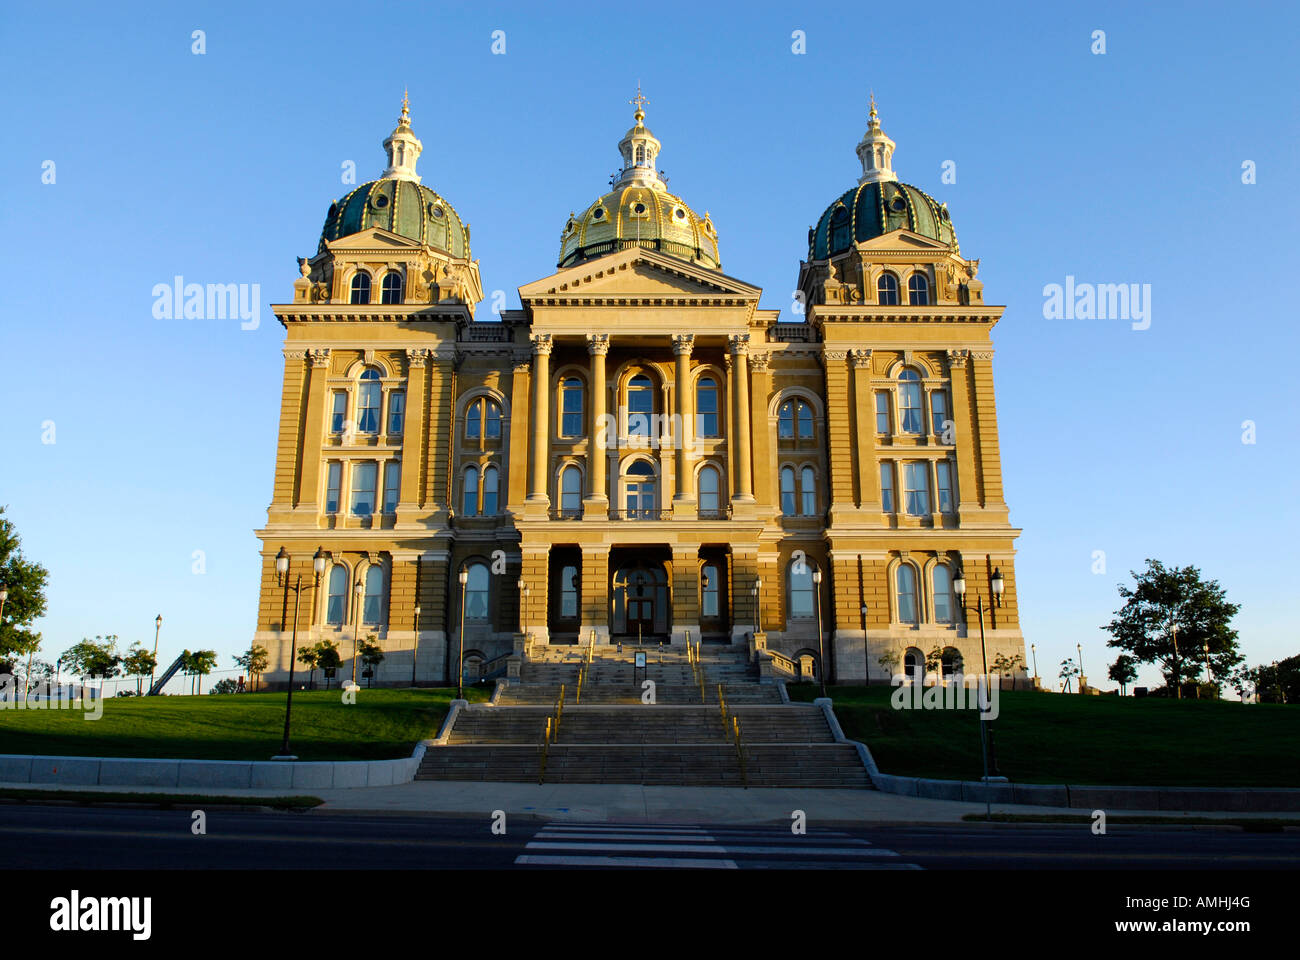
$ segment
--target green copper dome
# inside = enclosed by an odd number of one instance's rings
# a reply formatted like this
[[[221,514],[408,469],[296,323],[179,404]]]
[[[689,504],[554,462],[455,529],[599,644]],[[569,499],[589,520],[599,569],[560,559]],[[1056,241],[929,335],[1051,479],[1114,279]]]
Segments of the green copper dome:
[[[856,243],[867,241],[899,229],[904,229],[955,247],[957,239],[946,207],[916,187],[895,181],[864,182],[843,194],[826,209],[809,235],[810,259],[820,261],[847,251]]]
[[[445,252],[456,258],[468,258],[470,254],[469,232],[452,206],[430,188],[408,180],[380,179],[363,184],[330,206],[321,236],[320,251],[328,242],[375,226]]]

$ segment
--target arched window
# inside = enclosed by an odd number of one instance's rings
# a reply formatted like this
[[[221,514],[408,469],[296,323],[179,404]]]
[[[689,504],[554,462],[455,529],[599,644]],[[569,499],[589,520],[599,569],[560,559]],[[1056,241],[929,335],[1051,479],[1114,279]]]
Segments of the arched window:
[[[644,145],[637,145],[635,153],[635,163],[638,165],[644,165],[646,158],[645,149]]]
[[[562,513],[573,516],[581,512],[582,486],[580,469],[576,465],[570,464],[561,468],[560,481],[560,505]]]
[[[795,516],[797,512],[797,503],[794,467],[786,466],[781,469],[780,476],[780,489],[782,514],[786,516]]]
[[[791,562],[788,571],[788,594],[789,614],[790,618],[809,618],[815,615],[814,585],[812,575],[814,567],[801,557]]]
[[[347,569],[341,564],[335,564],[330,571],[328,580],[326,618],[326,623],[332,625],[342,625],[345,621],[349,581]]]
[[[465,616],[467,620],[485,621],[489,619],[489,571],[486,564],[476,562],[469,565],[467,569],[468,576],[465,588]]]
[[[806,466],[801,469],[801,515],[808,517],[816,515],[817,495],[815,473],[812,467]]]
[[[642,460],[634,463],[627,469],[627,515],[633,519],[654,519],[657,514],[657,487],[652,466],[647,462]]]
[[[883,272],[879,278],[877,287],[878,303],[882,305],[899,305],[899,288],[897,276],[889,272]]]
[[[706,466],[701,469],[699,476],[699,510],[701,514],[717,514],[720,510],[720,476],[718,470],[712,466]]]
[[[716,381],[710,377],[702,377],[698,382],[697,390],[696,427],[697,436],[711,438],[720,436],[719,432],[718,401],[718,389]]]
[[[502,413],[500,405],[490,400],[485,400],[484,405],[486,413],[485,422],[485,438],[501,438]]]
[[[850,217],[846,208],[840,206],[832,216],[830,226],[830,234],[829,251],[836,252],[847,249],[850,244]]]
[[[811,438],[813,435],[813,421],[811,408],[808,404],[800,402],[797,406],[798,408],[798,434],[800,438]]]
[[[372,367],[367,367],[360,375],[359,380],[357,414],[358,432],[365,434],[377,434],[379,430],[382,395],[382,386],[380,382],[380,372]]]
[[[474,400],[467,409],[465,435],[467,439],[479,439],[482,434],[482,401]]]
[[[364,271],[358,271],[351,280],[350,291],[350,304],[369,304],[371,296],[371,279],[369,274]]]
[[[560,435],[567,437],[577,437],[583,435],[583,385],[581,381],[573,376],[563,380],[561,386],[561,416]]]
[[[953,622],[953,612],[954,606],[952,592],[952,581],[950,569],[946,564],[937,564],[934,568],[932,574],[935,622],[947,624]]]
[[[716,619],[720,614],[720,576],[718,566],[712,563],[708,563],[703,566],[701,574],[701,618]]]
[[[945,433],[945,425],[950,419],[947,394],[944,390],[936,390],[929,393],[931,408],[932,432],[935,436],[942,438]]]
[[[496,466],[489,465],[483,470],[482,479],[482,511],[485,516],[492,516],[498,513],[499,474]]]
[[[649,437],[653,410],[653,386],[648,376],[638,374],[629,381],[627,392],[627,405],[628,415],[627,436]]]
[[[902,563],[897,567],[896,576],[896,595],[899,623],[917,624],[916,593],[916,581],[915,570],[909,563]]]
[[[479,472],[477,466],[469,466],[465,472],[463,496],[463,516],[470,517],[476,516],[478,512],[478,498]]]
[[[783,439],[794,437],[794,406],[792,402],[787,401],[780,406],[778,417],[778,437]]]
[[[929,305],[929,290],[928,277],[915,271],[908,279],[909,305]]]
[[[802,439],[810,438],[814,435],[812,409],[808,404],[800,400],[790,400],[782,404],[778,412],[778,438],[783,439],[794,438],[797,424],[798,437]]]
[[[384,572],[382,566],[373,564],[367,568],[364,581],[364,594],[362,614],[362,622],[368,625],[377,625],[381,623],[381,613],[384,584]]]
[[[919,649],[913,647],[906,650],[904,656],[904,674],[913,684],[920,684],[924,682],[925,668],[924,656]]]
[[[900,425],[903,433],[918,434],[923,433],[922,392],[919,373],[914,368],[906,367],[898,374],[899,386],[899,399]]]
[[[578,571],[576,566],[568,565],[561,568],[560,579],[560,603],[559,616],[563,619],[576,619],[578,615],[578,603],[579,599],[578,582]]]
[[[466,418],[465,435],[466,439],[501,438],[501,407],[494,401],[487,398],[477,398],[472,400],[466,410]]]
[[[390,271],[382,278],[381,291],[381,303],[387,305],[401,304],[403,298],[403,283],[401,274],[396,271]]]

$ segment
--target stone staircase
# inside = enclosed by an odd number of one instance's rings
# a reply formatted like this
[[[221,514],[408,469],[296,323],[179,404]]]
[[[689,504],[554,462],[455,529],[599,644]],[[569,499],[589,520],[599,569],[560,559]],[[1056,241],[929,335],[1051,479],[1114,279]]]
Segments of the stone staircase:
[[[634,671],[635,647],[596,647],[578,699],[578,675],[587,651],[576,647],[541,647],[523,664],[518,681],[507,681],[493,704],[476,704],[461,709],[445,743],[428,748],[416,779],[565,783],[612,783],[660,785],[806,787],[872,787],[854,746],[836,742],[820,707],[785,702],[777,685],[760,683],[747,663],[745,648],[701,648],[700,665],[705,677],[703,697],[687,655],[679,648],[642,647],[648,659],[643,673]],[[546,751],[544,775],[542,742],[548,718],[553,718],[562,683],[566,697],[558,730]],[[718,698],[719,684],[731,715],[739,719],[741,732],[740,752],[724,725]],[[655,703],[643,703],[640,676],[655,681]]]

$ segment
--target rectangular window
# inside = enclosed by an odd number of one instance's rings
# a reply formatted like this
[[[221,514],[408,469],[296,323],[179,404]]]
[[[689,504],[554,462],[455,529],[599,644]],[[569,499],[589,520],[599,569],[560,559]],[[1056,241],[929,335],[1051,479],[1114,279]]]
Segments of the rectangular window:
[[[921,434],[923,429],[921,387],[919,383],[913,382],[903,382],[900,387],[900,398],[901,428],[904,433],[915,434]]]
[[[377,464],[373,462],[360,462],[353,465],[352,474],[352,513],[356,516],[370,516],[374,513],[377,485]]]
[[[703,571],[702,605],[701,614],[704,618],[717,618],[719,614],[719,572],[717,566],[709,564],[704,566]]]
[[[561,602],[560,617],[567,619],[576,619],[578,615],[578,591],[575,582],[577,575],[577,568],[573,566],[564,566],[561,572]]]
[[[387,434],[392,435],[401,435],[404,429],[405,411],[405,396],[404,391],[393,391],[389,397],[388,422]]]
[[[943,437],[945,433],[945,425],[950,421],[950,414],[947,401],[947,393],[941,390],[937,390],[930,393],[930,398],[932,418],[932,433],[938,437]]]
[[[562,398],[561,436],[576,437],[582,435],[583,415],[583,390],[581,382],[575,379],[565,380],[561,392]]]
[[[343,391],[335,391],[332,396],[331,434],[337,434],[342,433],[345,425],[347,402],[347,394]]]
[[[908,515],[915,516],[927,516],[931,513],[929,489],[929,463],[923,462],[911,462],[904,464],[904,488],[905,508]]]
[[[698,436],[711,438],[719,436],[718,423],[718,390],[712,379],[702,380],[697,390],[697,416],[696,427]]]
[[[894,486],[894,471],[892,463],[882,462],[880,466],[880,476],[882,513],[895,513]]]
[[[385,465],[384,484],[384,501],[383,512],[391,514],[396,512],[400,494],[400,480],[401,464],[397,461],[390,461]]]
[[[342,464],[338,461],[332,461],[327,464],[327,474],[325,508],[325,512],[332,514],[338,512],[341,489],[341,472]]]
[[[877,391],[875,397],[876,421],[876,433],[889,436],[890,432],[889,400],[888,393],[884,391]]]
[[[954,511],[954,500],[952,488],[951,463],[945,460],[936,463],[937,475],[937,487],[940,513],[950,513]]]

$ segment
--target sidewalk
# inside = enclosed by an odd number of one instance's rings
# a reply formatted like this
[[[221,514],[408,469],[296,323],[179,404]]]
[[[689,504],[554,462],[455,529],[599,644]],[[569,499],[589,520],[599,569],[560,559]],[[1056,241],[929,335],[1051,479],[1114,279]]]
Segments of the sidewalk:
[[[810,823],[904,824],[959,823],[966,814],[984,814],[985,804],[920,798],[856,789],[681,787],[626,785],[493,783],[417,781],[398,785],[366,788],[291,791],[255,789],[42,786],[0,783],[0,789],[49,789],[52,794],[63,792],[198,794],[249,799],[299,794],[319,797],[326,802],[312,813],[364,813],[491,817],[493,810],[504,810],[508,816],[587,821],[696,822],[746,824],[770,822],[789,823],[793,811],[802,809]],[[1292,816],[1287,814],[1199,813],[1176,814],[1169,811],[1107,810],[1110,816],[1150,815],[1165,818],[1181,816],[1231,820]],[[1088,815],[1090,810],[993,803],[993,813]]]

